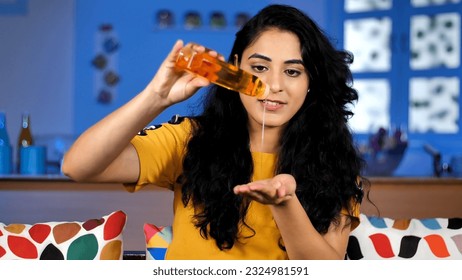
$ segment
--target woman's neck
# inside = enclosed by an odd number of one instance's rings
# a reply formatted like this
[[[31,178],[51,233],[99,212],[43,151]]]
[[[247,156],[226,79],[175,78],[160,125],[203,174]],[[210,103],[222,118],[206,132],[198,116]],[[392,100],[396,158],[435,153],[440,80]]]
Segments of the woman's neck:
[[[250,145],[250,150],[254,152],[277,153],[279,146],[279,142],[281,131],[281,127],[263,127],[255,128],[249,127]]]

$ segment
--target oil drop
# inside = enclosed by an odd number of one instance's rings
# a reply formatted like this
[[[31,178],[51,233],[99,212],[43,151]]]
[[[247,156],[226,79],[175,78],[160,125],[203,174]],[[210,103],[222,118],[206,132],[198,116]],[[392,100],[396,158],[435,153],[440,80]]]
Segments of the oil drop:
[[[263,106],[262,121],[261,137],[261,141],[260,164],[260,178],[263,179],[264,170],[263,169],[263,151],[265,135],[265,126],[266,110],[266,106]],[[263,104],[265,105],[266,100],[267,99],[263,100]]]

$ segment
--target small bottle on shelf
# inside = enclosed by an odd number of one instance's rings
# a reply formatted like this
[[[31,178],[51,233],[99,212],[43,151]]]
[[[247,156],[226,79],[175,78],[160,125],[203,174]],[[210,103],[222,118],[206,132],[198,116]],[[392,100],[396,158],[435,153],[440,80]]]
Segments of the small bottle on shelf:
[[[9,146],[10,144],[9,138],[6,125],[6,116],[5,112],[1,111],[0,112],[0,146]]]
[[[22,114],[22,118],[20,132],[17,143],[17,165],[18,169],[17,169],[19,172],[20,161],[21,163],[20,154],[21,148],[30,146],[34,144],[34,142],[31,131],[30,122],[30,114],[26,112]]]
[[[208,49],[202,53],[196,52],[193,48],[193,44],[189,44],[180,50],[175,66],[178,69],[187,71],[205,78],[211,82],[228,89],[259,98],[266,98],[269,92],[269,88],[258,77],[243,70],[232,64],[227,63],[219,59],[208,54]]]
[[[11,173],[12,159],[11,150],[12,150],[7,130],[6,121],[6,116],[5,112],[1,111],[0,112],[0,174],[9,174]]]
[[[33,139],[30,126],[30,117],[29,113],[23,113],[22,116],[22,120],[20,133],[18,139],[18,147],[25,147],[33,145]]]

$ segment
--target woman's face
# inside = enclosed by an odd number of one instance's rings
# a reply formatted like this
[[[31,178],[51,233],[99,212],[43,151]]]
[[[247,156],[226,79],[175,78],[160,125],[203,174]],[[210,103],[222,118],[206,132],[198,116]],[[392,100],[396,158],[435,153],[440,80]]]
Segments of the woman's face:
[[[304,66],[302,60],[300,43],[298,37],[293,33],[276,29],[269,29],[261,34],[253,44],[248,46],[244,51],[242,55],[240,67],[244,70],[249,72],[259,77],[270,89],[269,94],[265,100],[261,100],[244,94],[240,94],[241,100],[248,113],[251,127],[261,127],[263,122],[263,114],[265,111],[265,127],[281,127],[285,126],[301,107],[307,95],[309,87],[309,80],[307,71]]]

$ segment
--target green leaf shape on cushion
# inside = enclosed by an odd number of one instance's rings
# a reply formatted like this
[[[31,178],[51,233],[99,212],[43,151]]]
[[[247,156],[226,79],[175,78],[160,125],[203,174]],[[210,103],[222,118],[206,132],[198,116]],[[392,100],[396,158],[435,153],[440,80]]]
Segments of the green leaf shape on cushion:
[[[88,234],[79,237],[71,243],[68,249],[67,254],[67,260],[93,260],[96,256],[98,252],[98,242],[96,236],[93,234]]]

